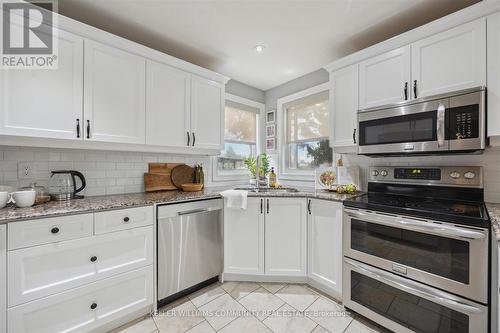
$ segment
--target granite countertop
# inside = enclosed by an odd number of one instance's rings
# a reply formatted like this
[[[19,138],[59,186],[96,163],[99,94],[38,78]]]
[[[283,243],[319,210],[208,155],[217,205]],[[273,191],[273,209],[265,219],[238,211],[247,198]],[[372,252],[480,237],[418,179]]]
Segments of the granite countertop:
[[[128,208],[154,205],[159,204],[181,202],[205,199],[221,198],[220,192],[224,189],[218,188],[208,188],[200,192],[192,192],[172,191],[145,193],[137,193],[116,195],[94,196],[75,200],[58,202],[54,201],[39,205],[27,208],[16,208],[12,203],[0,210],[0,224],[31,219],[69,215]],[[343,201],[361,194],[342,194],[325,192],[303,191],[289,193],[255,193],[249,192],[249,197],[297,197],[312,198],[342,202]]]
[[[490,219],[491,227],[492,231],[496,237],[497,240],[500,241],[500,204],[498,203],[486,203],[486,205]]]

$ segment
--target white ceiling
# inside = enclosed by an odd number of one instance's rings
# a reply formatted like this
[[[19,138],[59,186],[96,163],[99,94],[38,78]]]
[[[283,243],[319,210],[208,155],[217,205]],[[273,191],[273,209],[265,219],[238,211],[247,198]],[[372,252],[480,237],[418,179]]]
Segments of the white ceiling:
[[[320,68],[334,60],[472,4],[479,0],[260,0],[59,0],[59,12],[65,15],[196,64],[205,67],[262,90],[266,90]],[[257,54],[253,47],[258,44],[267,46],[262,54]]]

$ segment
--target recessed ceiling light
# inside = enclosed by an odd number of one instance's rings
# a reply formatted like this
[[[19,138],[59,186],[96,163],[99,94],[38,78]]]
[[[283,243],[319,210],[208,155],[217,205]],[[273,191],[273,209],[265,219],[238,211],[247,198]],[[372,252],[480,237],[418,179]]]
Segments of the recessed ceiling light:
[[[257,53],[262,53],[264,51],[265,47],[264,45],[256,45],[254,48]]]

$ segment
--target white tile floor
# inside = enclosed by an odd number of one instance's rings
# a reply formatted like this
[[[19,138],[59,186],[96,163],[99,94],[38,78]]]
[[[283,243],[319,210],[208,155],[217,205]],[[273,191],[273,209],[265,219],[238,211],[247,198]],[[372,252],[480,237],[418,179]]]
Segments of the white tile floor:
[[[347,311],[335,301],[323,295],[306,285],[273,283],[227,282],[223,284],[216,283],[164,307],[151,317],[146,318],[130,326],[112,331],[116,333],[179,333],[183,332],[196,333],[211,333],[215,332],[230,333],[257,333],[261,332],[290,333],[363,333],[386,332],[383,328]]]

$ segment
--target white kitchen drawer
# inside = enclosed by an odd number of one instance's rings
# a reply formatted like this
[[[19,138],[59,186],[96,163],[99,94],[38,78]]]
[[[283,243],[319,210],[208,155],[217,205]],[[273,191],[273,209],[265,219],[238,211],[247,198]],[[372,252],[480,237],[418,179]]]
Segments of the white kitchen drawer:
[[[8,252],[8,283],[9,287],[8,300],[8,307],[17,305],[83,285],[97,280],[152,264],[153,260],[153,227],[143,227],[114,233],[23,249]]]
[[[104,330],[98,328],[108,323],[114,322],[128,315],[144,310],[144,315],[148,312],[153,301],[153,269],[151,265],[140,269],[96,282],[84,286],[12,308],[8,309],[8,333],[26,333],[91,332],[99,332]],[[91,308],[94,303],[95,309]]]
[[[143,226],[152,225],[154,224],[154,206],[149,206],[147,207],[142,207],[118,210],[108,211],[95,213],[94,217],[95,225],[95,234],[101,234],[116,231],[129,229]]]
[[[75,215],[40,219],[9,223],[8,226],[8,250],[11,250],[26,247],[45,244],[90,236],[93,234],[93,214],[83,214],[79,215]]]

